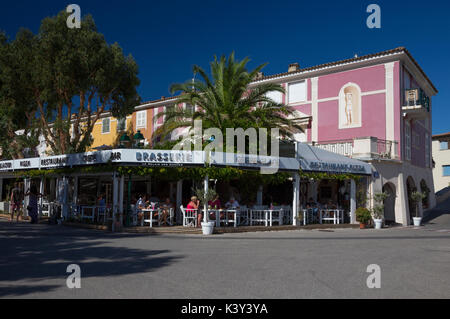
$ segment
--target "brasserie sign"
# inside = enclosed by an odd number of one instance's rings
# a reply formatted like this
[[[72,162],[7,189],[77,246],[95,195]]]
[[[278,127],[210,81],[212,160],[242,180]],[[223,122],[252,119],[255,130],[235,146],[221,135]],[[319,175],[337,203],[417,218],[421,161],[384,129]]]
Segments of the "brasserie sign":
[[[0,171],[9,171],[29,169],[41,169],[60,168],[78,166],[113,163],[134,164],[150,166],[175,166],[204,164],[204,159],[203,152],[199,151],[194,151],[150,150],[116,149],[118,150],[111,150],[54,156],[3,161],[0,161]]]

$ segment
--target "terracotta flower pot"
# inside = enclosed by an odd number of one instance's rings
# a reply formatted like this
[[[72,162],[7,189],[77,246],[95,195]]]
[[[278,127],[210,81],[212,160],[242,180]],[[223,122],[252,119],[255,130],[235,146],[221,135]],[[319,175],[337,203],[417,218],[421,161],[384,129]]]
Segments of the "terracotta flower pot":
[[[360,223],[359,226],[360,224],[360,229],[365,229],[366,228],[364,223]]]

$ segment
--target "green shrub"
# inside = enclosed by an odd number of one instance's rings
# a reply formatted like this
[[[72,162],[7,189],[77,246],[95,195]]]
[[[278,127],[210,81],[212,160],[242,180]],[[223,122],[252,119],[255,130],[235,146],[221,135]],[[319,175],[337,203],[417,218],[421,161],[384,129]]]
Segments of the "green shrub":
[[[371,219],[371,215],[370,211],[366,208],[362,207],[359,207],[356,211],[356,220],[360,222],[360,223],[367,224],[367,222]]]

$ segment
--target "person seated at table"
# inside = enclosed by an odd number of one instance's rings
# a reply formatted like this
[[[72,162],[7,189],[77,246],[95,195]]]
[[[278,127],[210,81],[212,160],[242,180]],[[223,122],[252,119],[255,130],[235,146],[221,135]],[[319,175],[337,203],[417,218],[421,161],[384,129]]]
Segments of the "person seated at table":
[[[159,220],[160,225],[161,224],[163,223],[167,225],[168,224],[167,219],[168,218],[170,213],[170,209],[174,207],[174,206],[171,202],[169,197],[167,197],[164,203],[161,204],[162,214]]]
[[[234,197],[230,197],[230,199],[225,205],[226,208],[228,209],[235,210],[239,209],[240,206],[238,202]],[[233,212],[229,212],[228,215],[228,219],[232,219],[234,218],[234,214]]]
[[[334,209],[338,208],[336,206],[332,201],[333,200],[329,200],[327,205],[326,206],[327,209]]]
[[[136,209],[138,218],[138,222],[141,222],[142,219],[144,214],[143,215],[142,209],[145,209],[146,195],[139,195],[139,197],[136,203]]]
[[[150,200],[147,200],[144,205],[146,210],[151,210],[152,217],[158,219],[159,217],[158,211],[159,207],[159,203],[155,202],[151,202]],[[148,198],[148,195],[146,195],[146,198]]]
[[[186,211],[189,212],[196,210],[199,208],[200,202],[197,197],[198,196],[192,196],[190,201],[187,206]],[[200,211],[197,211],[197,227],[200,227],[201,223],[203,217]]]
[[[221,202],[219,198],[219,195],[217,194],[212,201],[209,201],[208,204],[212,209],[220,209],[221,207]]]
[[[239,208],[239,204],[235,199],[234,197],[230,197],[230,199],[225,205],[226,208],[229,209],[237,209]]]
[[[98,200],[97,204],[98,206],[98,214],[101,215],[105,213],[106,207],[106,202],[103,196],[103,194],[100,194]]]

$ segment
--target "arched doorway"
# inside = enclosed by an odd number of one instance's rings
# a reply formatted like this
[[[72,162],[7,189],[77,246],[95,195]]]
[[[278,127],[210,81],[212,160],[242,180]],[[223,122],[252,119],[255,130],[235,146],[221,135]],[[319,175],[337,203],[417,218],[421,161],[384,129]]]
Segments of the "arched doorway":
[[[408,200],[409,210],[409,214],[408,219],[411,220],[415,215],[415,206],[412,200],[411,199],[411,194],[415,191],[417,190],[414,180],[410,175],[407,179],[406,185],[407,187]]]
[[[421,192],[425,194],[426,196],[422,201],[422,206],[424,210],[429,208],[429,196],[430,190],[427,185],[424,179],[422,179],[420,183],[420,186]]]
[[[384,216],[386,224],[390,224],[395,223],[395,208],[396,190],[395,185],[389,182],[383,185],[383,192],[388,194],[388,197],[385,199],[384,204]]]

